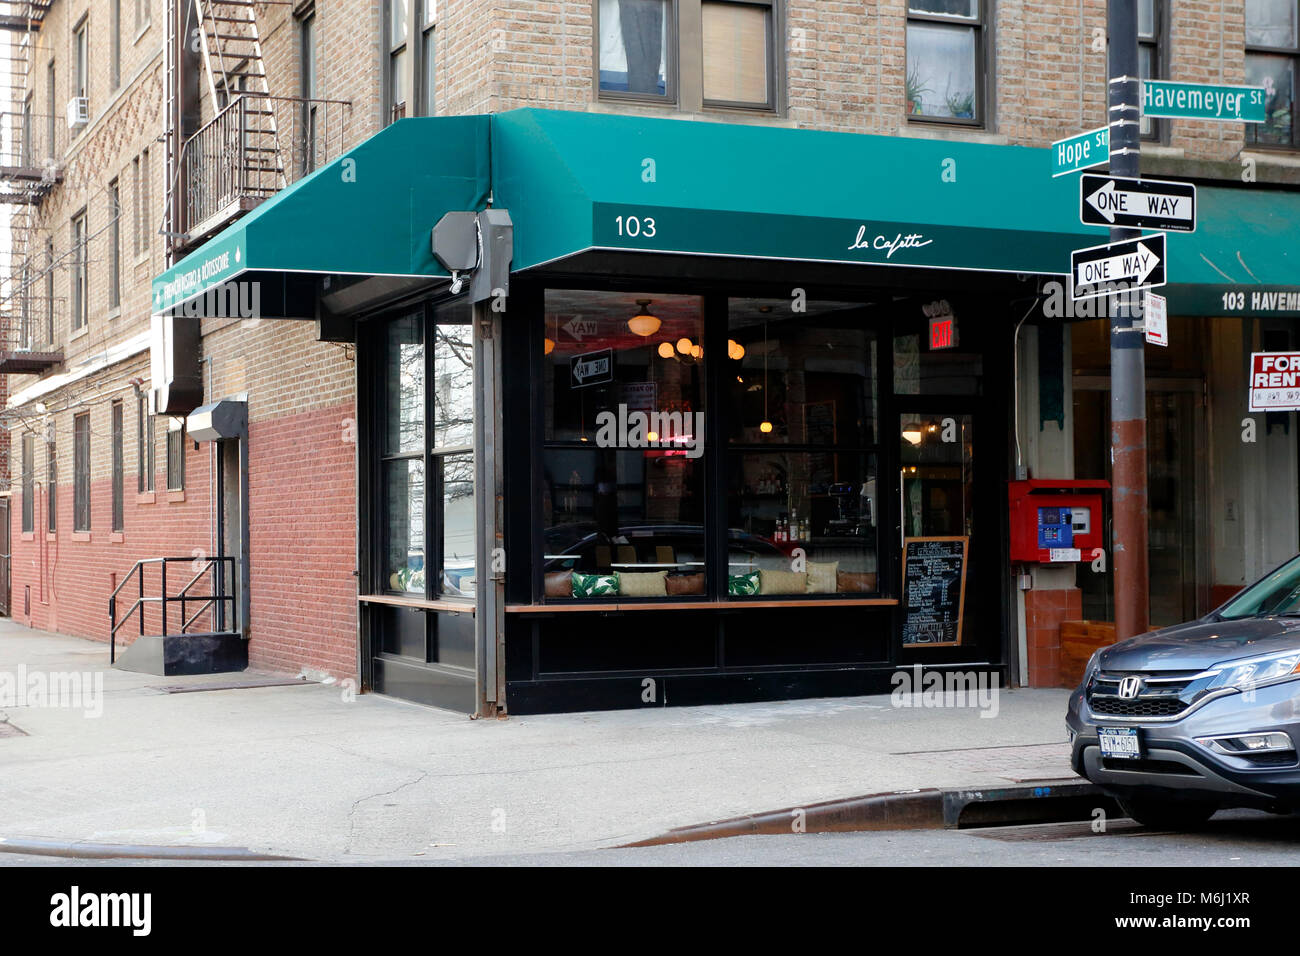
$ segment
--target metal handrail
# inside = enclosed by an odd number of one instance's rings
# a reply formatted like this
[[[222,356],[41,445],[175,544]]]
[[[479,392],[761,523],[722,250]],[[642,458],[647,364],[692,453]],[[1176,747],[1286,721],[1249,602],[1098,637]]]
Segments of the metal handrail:
[[[213,604],[220,602],[224,620],[225,605],[228,601],[230,616],[234,619],[236,595],[235,557],[221,556],[199,559],[190,556],[140,559],[111,593],[109,601],[110,643],[110,664],[115,663],[117,631],[138,611],[139,637],[145,636],[145,607],[150,604],[160,604],[162,636],[168,636],[167,607],[169,603],[181,603],[181,626],[179,634],[185,634],[190,626]],[[167,568],[170,563],[191,562],[203,560],[206,565],[190,579],[176,596],[167,593]],[[190,589],[211,570],[218,568],[224,570],[228,561],[229,565],[228,585],[214,574],[212,594],[190,594]],[[138,595],[119,622],[117,614],[117,598],[133,577],[137,577]],[[150,564],[158,564],[160,568],[160,597],[145,597],[144,567]],[[186,613],[188,602],[204,602],[198,611],[187,618]],[[230,593],[216,593],[228,589]]]

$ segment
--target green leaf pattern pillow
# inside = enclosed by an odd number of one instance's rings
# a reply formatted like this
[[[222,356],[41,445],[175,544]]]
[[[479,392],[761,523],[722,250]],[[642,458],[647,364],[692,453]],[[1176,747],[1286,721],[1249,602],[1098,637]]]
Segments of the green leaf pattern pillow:
[[[608,596],[617,596],[619,592],[619,579],[617,574],[585,574],[575,571],[572,575],[572,592],[574,598],[584,598]]]
[[[751,572],[729,575],[728,580],[728,596],[747,596],[759,593],[760,583],[760,572],[756,570]]]

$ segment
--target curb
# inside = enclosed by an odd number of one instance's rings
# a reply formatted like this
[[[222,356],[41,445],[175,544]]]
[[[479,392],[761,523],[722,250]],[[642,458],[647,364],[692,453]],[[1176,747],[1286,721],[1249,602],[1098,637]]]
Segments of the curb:
[[[852,797],[675,828],[659,836],[621,845],[628,848],[655,846],[739,836],[922,829],[955,829],[1090,820],[1098,807],[1109,816],[1124,816],[1113,799],[1089,782],[1066,779],[1003,788],[923,789]]]
[[[90,843],[86,842],[31,839],[0,838],[0,853],[7,853],[80,859],[146,859],[255,862],[260,861],[288,861],[307,862],[302,858],[257,852],[244,847],[215,847],[168,845]]]

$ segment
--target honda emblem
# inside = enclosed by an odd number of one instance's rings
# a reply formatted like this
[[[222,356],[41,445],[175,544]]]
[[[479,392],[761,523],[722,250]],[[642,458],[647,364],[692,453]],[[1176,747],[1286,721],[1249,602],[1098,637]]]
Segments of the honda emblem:
[[[1118,690],[1118,696],[1122,699],[1131,700],[1137,698],[1142,688],[1142,678],[1135,676],[1126,676],[1120,682]]]

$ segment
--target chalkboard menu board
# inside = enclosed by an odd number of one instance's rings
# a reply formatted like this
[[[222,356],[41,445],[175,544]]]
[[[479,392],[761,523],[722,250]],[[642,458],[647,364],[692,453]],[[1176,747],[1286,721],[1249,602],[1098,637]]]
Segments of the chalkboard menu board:
[[[904,646],[954,646],[961,642],[967,555],[969,538],[963,536],[906,538],[904,546],[904,618],[902,642]]]

